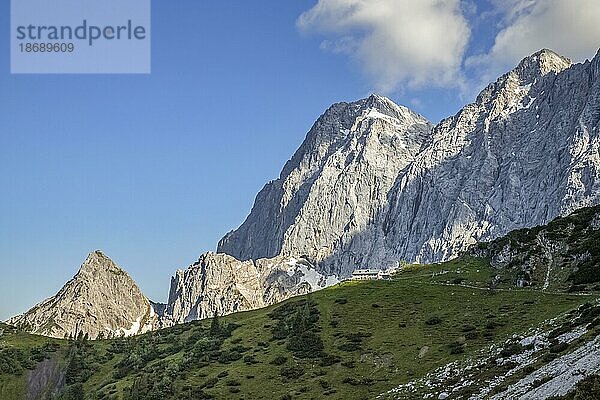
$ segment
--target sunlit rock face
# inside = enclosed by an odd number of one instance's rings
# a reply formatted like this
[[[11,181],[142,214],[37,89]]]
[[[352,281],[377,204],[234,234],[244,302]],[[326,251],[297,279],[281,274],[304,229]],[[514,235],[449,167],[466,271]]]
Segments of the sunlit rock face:
[[[255,309],[279,302],[292,296],[303,294],[329,286],[338,282],[334,276],[325,276],[317,271],[307,260],[282,257],[267,259],[240,261],[228,255],[209,252],[202,255],[197,262],[188,267],[185,271],[178,270],[172,278],[168,304],[165,311],[164,324],[168,325],[246,310]]]
[[[76,275],[55,295],[41,302],[25,313],[11,318],[8,323],[33,333],[60,338],[87,334],[90,339],[127,336],[138,334],[158,327],[158,317],[152,305],[129,275],[99,250],[89,254]]]

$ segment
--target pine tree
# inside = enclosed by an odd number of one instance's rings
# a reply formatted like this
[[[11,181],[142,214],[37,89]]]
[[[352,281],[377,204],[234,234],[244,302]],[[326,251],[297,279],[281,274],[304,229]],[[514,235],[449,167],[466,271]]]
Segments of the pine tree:
[[[216,311],[212,319],[210,329],[210,335],[216,337],[216,336],[220,336],[221,332],[221,328],[220,321],[218,317],[218,313]]]

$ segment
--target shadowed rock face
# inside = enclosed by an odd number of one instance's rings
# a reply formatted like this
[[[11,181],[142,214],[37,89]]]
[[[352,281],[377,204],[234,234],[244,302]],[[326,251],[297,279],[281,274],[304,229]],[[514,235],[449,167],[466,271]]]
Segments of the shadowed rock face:
[[[66,366],[61,365],[60,361],[56,355],[51,358],[43,360],[36,365],[34,369],[27,372],[27,400],[48,400],[57,398],[66,383]]]
[[[150,303],[130,276],[100,251],[90,253],[77,274],[54,296],[43,301],[25,313],[11,318],[8,323],[33,333],[60,338],[71,336],[75,337],[80,333],[87,334],[92,340],[100,335],[107,337],[132,335],[153,329],[158,324],[158,319]]]
[[[600,54],[590,62],[577,65],[547,49],[526,58],[514,69],[483,90],[474,102],[432,128],[422,117],[377,95],[358,102],[335,104],[316,122],[302,145],[282,170],[280,178],[267,184],[258,195],[250,215],[238,229],[227,234],[219,243],[218,250],[243,259],[303,254],[314,261],[320,271],[346,276],[356,267],[364,266],[384,268],[401,260],[427,262],[450,259],[478,240],[490,240],[514,229],[542,224],[580,207],[598,204],[600,197],[599,121],[600,117]]]

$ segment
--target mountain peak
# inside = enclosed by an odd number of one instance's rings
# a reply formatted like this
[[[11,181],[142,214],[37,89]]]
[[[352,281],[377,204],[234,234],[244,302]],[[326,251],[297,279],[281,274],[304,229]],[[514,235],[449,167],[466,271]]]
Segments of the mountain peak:
[[[96,250],[89,253],[84,262],[81,266],[77,275],[82,274],[104,272],[109,271],[126,274],[126,272],[118,266],[104,253],[100,250]]]
[[[85,262],[93,260],[103,259],[106,260],[110,260],[110,258],[101,250],[94,250],[96,251],[90,252],[86,258]]]
[[[375,117],[388,117],[399,120],[409,125],[412,124],[428,124],[428,121],[421,115],[405,106],[397,104],[392,100],[385,96],[374,93],[363,99],[351,104],[355,104],[358,105],[358,117],[362,119],[366,116]]]
[[[58,293],[38,304],[28,311],[11,319],[10,324],[35,333],[60,338],[86,333],[93,339],[102,334],[104,337],[127,336],[144,332],[158,326],[158,318],[151,304],[131,277],[99,249],[89,254],[76,275],[62,287]]]
[[[370,106],[374,106],[382,104],[386,104],[388,105],[391,103],[395,105],[396,105],[393,101],[386,97],[378,94],[373,93],[366,98],[364,100],[365,104]]]
[[[550,72],[558,73],[568,68],[572,65],[572,61],[568,58],[560,55],[549,49],[544,48],[523,59],[513,71],[523,77],[545,75]]]

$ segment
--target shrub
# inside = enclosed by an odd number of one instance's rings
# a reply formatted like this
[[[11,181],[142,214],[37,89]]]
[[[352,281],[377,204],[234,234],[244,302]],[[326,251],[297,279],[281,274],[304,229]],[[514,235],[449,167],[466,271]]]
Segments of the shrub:
[[[350,352],[361,350],[361,344],[356,342],[347,342],[338,346],[338,349],[343,351]]]
[[[465,333],[465,339],[472,340],[477,339],[479,336],[479,332],[477,331],[470,331]]]
[[[271,361],[271,364],[276,365],[284,365],[287,360],[286,356],[278,355]]]
[[[575,400],[594,400],[600,398],[600,376],[596,375],[590,375],[579,382],[576,386],[574,397]]]
[[[557,354],[551,353],[547,353],[542,356],[542,361],[546,363],[550,362],[557,358],[558,356]]]
[[[328,354],[324,354],[321,358],[320,365],[324,367],[333,365],[339,362],[340,361],[340,357],[335,355]]]
[[[551,339],[557,338],[557,337],[562,335],[570,331],[572,329],[571,328],[570,324],[565,324],[553,330],[548,334],[548,338]]]
[[[516,354],[520,354],[524,349],[522,345],[520,343],[516,342],[517,343],[511,343],[504,347],[500,353],[501,357],[507,358],[511,356]]]
[[[349,384],[353,386],[367,386],[372,384],[373,383],[373,379],[369,378],[361,378],[363,379],[351,377],[347,377],[342,380],[343,383]]]
[[[243,361],[248,365],[254,364],[258,363],[254,355],[246,355],[243,357]]]
[[[211,388],[215,386],[218,382],[218,378],[216,377],[214,377],[209,379],[202,384],[200,386],[201,390],[203,388]]]
[[[358,343],[362,343],[363,339],[372,335],[370,332],[358,332],[354,333],[349,333],[345,335],[345,337],[348,341]]]
[[[531,387],[536,388],[543,385],[545,383],[546,383],[552,379],[552,377],[548,376],[542,378],[534,380]]]
[[[299,365],[293,365],[291,366],[286,366],[281,369],[280,374],[282,377],[290,379],[296,379],[301,377],[305,372],[303,368]]]
[[[586,288],[585,285],[571,285],[567,290],[568,293],[576,293],[580,292],[585,291]]]
[[[315,358],[321,356],[324,346],[322,340],[319,335],[311,331],[306,331],[304,332],[290,337],[288,343],[287,348],[294,353],[295,356],[302,358]]]
[[[456,340],[458,341],[455,341],[449,345],[450,349],[450,354],[454,355],[455,354],[460,354],[464,353],[464,342],[460,341]]]
[[[329,389],[331,385],[330,384],[327,380],[323,379],[319,379],[319,381],[318,381],[320,385],[323,389]]]
[[[556,343],[551,345],[549,348],[550,353],[558,354],[566,350],[569,346],[567,343],[561,342],[560,343]]]
[[[425,321],[425,324],[431,326],[440,324],[442,321],[441,317],[440,317],[436,315],[434,316],[432,316]]]

